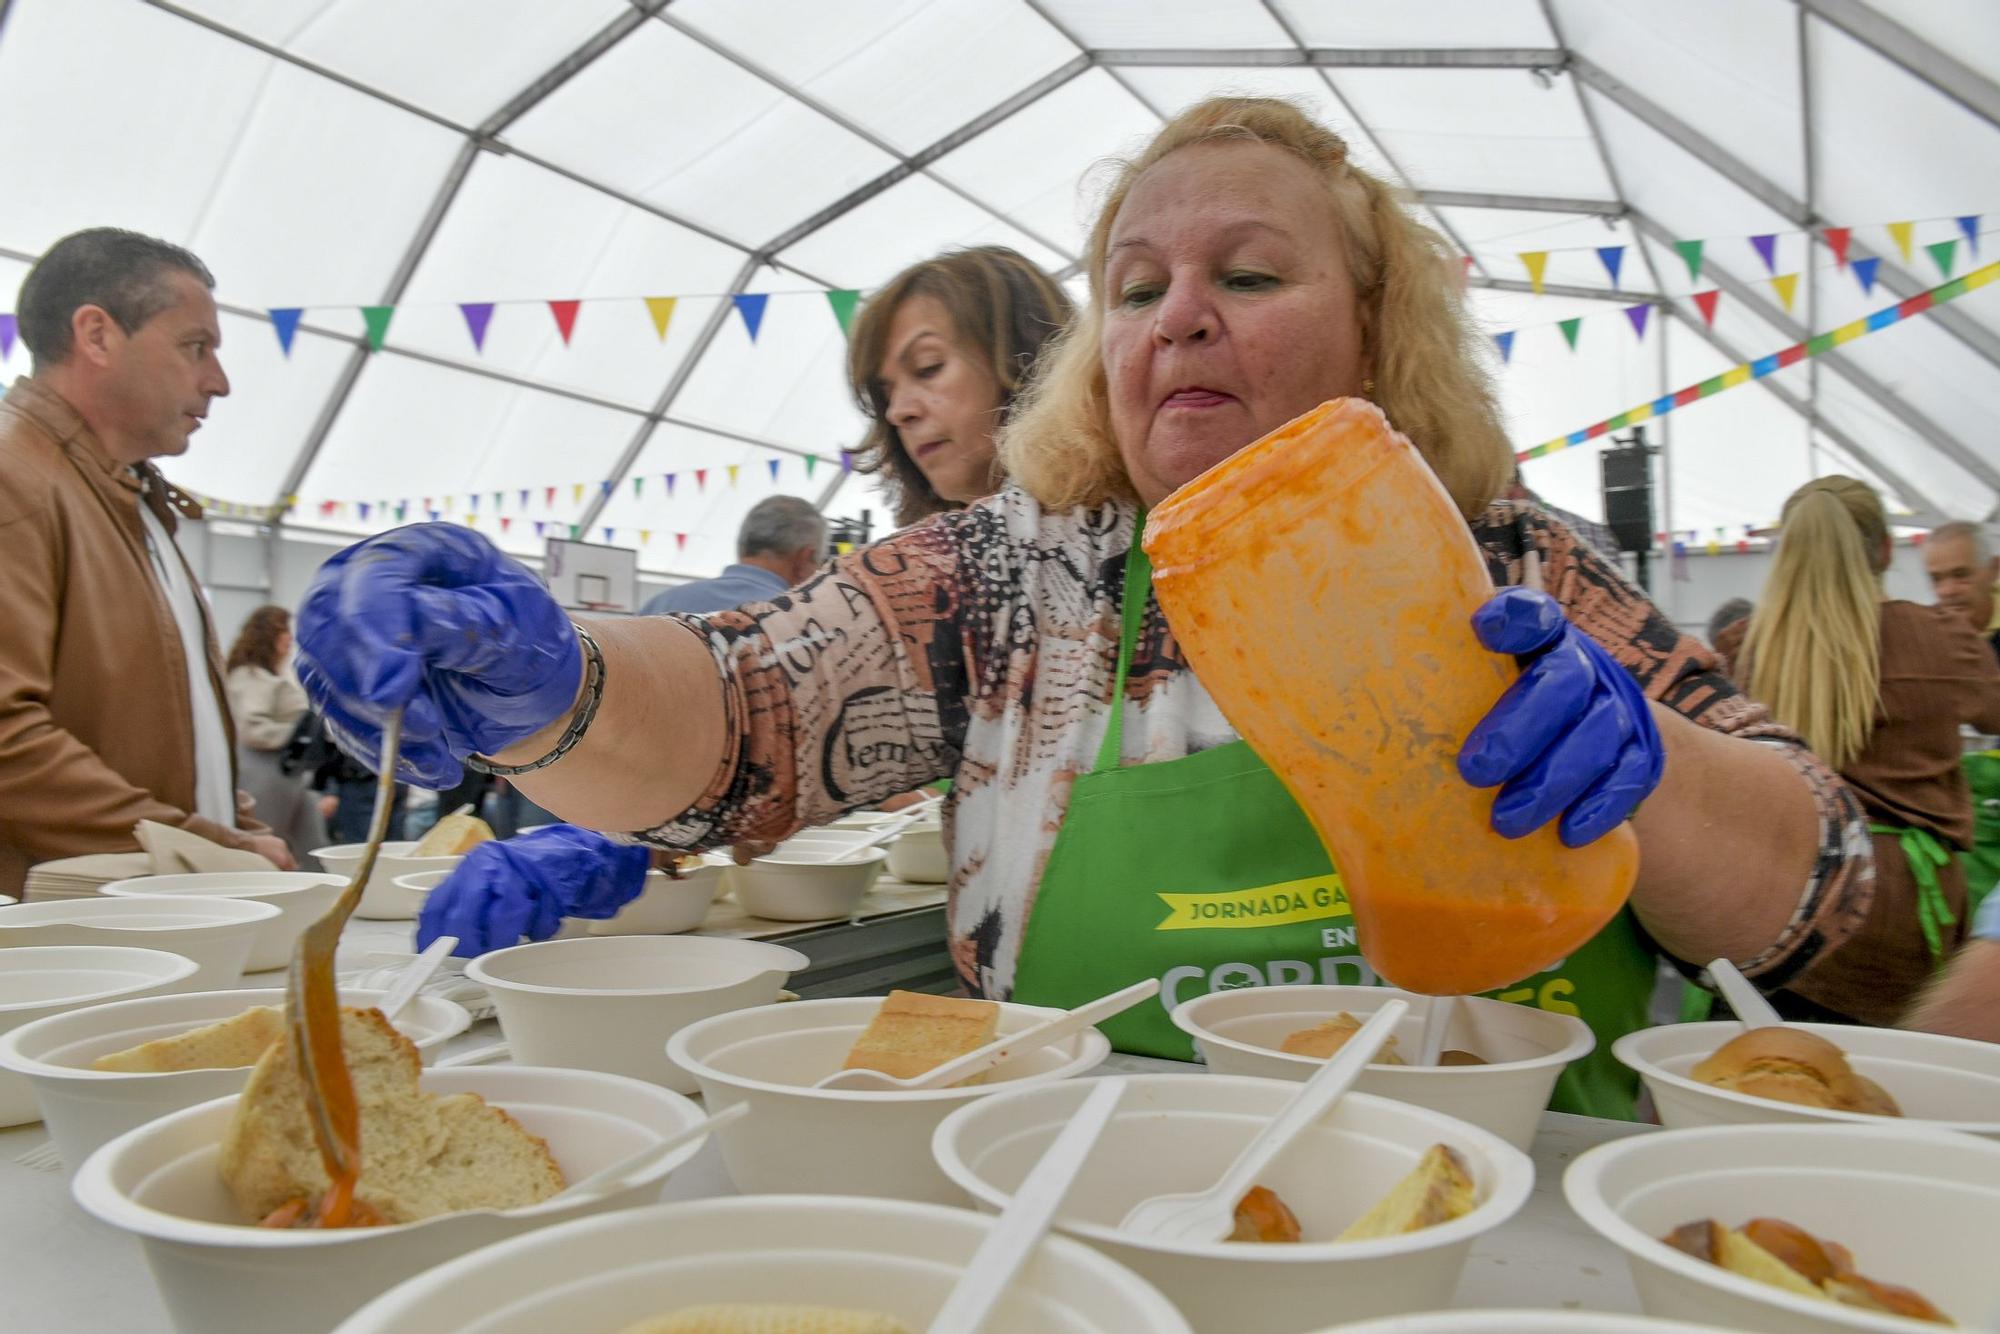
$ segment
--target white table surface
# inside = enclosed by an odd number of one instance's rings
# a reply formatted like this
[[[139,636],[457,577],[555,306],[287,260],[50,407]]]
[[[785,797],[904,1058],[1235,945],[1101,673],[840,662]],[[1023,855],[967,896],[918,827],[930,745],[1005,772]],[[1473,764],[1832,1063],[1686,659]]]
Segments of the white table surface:
[[[48,1141],[44,1128],[37,1124],[0,1130],[0,1328],[55,1334],[102,1330],[131,1334],[172,1334],[137,1241],[88,1217],[69,1197],[67,1172],[35,1170],[16,1161]],[[1533,1192],[1519,1215],[1475,1244],[1454,1301],[1458,1307],[1527,1307],[1639,1312],[1636,1294],[1621,1253],[1587,1229],[1561,1198],[1561,1175],[1574,1156],[1595,1145],[1652,1127],[1547,1112],[1532,1150],[1537,1175]],[[713,1141],[665,1183],[660,1199],[670,1201],[734,1194]],[[355,921],[342,945],[342,967],[359,966],[377,952],[410,949],[410,924]],[[489,1019],[446,1046],[445,1056],[486,1046],[499,1039],[498,1027]],[[1114,1055],[1101,1071],[1200,1070],[1198,1066]],[[244,986],[282,985],[282,972],[247,975]]]

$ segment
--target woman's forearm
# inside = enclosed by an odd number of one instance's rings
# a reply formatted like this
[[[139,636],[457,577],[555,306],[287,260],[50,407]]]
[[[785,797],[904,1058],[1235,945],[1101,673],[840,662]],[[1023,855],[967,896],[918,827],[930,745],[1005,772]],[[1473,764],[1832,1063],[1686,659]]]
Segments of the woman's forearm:
[[[553,765],[509,780],[538,804],[570,822],[601,830],[625,832],[649,829],[683,812],[701,796],[725,761],[726,724],[716,665],[707,646],[688,627],[664,617],[587,622],[605,658],[605,682],[599,710],[581,742]],[[494,758],[497,763],[519,765],[541,758],[555,746],[570,723],[571,710],[561,718]]]
[[[1974,940],[1967,941],[1946,969],[1926,991],[1911,1015],[1901,1025],[1906,1028],[1990,1042],[2000,1042],[2000,940]]]
[[[1767,952],[1792,920],[1820,851],[1820,815],[1804,776],[1779,750],[1704,728],[1656,702],[1651,706],[1668,756],[1662,781],[1632,821],[1641,843],[1641,864],[1632,904],[1641,921],[1665,950],[1691,963],[1705,963],[1719,956],[1744,964]]]

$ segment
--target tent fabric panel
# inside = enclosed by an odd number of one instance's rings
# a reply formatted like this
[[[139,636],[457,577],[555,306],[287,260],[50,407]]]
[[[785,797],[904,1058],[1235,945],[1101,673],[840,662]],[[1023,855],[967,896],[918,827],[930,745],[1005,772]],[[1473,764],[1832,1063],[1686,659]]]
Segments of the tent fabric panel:
[[[1556,0],[1556,16],[1571,47],[1637,92],[1722,144],[1797,198],[1806,194],[1796,5],[1789,0],[1681,0],[1668,6],[1640,0]]]
[[[873,289],[910,264],[950,248],[984,244],[1008,245],[1054,274],[1065,266],[1068,260],[926,177],[913,175],[799,241],[777,257],[784,264],[797,267],[825,281],[847,288]]]
[[[1156,0],[1139,6],[1119,0],[1045,0],[1045,9],[1087,47],[1113,49],[1144,48],[1230,49],[1291,47],[1292,43],[1283,28],[1257,0]]]
[[[907,154],[926,148],[1074,57],[1074,47],[1026,5],[985,0],[894,0],[890,3],[829,6],[822,0],[773,0],[748,6],[733,0],[679,0],[671,9],[676,18],[743,54]]]
[[[707,226],[748,246],[757,246],[895,165],[890,155],[693,39],[660,23],[647,23],[544,101],[509,131],[508,140],[590,178]]]
[[[1430,0],[1424,5],[1359,3],[1327,4],[1312,0],[1277,0],[1278,7],[1310,48],[1388,48],[1397,49],[1551,47],[1558,45],[1536,0]]]
[[[1121,156],[1138,152],[1159,126],[1156,117],[1137,99],[1100,69],[1076,79],[941,159],[935,169],[940,177],[967,190],[1011,220],[1075,254],[1081,251],[1111,170],[1107,151]],[[1076,133],[1079,124],[1094,127],[1088,139]]]
[[[1126,67],[1119,70],[1120,77],[1157,111],[1169,117],[1209,97],[1222,95],[1276,97],[1291,101],[1346,140],[1351,161],[1375,175],[1401,184],[1401,179],[1370,134],[1316,70],[1281,66],[1212,67]]]
[[[1529,70],[1340,68],[1329,72],[1338,91],[1416,188],[1530,193],[1606,200],[1616,197],[1574,94],[1558,80],[1544,84]]]
[[[477,124],[627,8],[620,0],[430,0],[418,4],[389,0],[191,0],[189,10],[462,124]]]

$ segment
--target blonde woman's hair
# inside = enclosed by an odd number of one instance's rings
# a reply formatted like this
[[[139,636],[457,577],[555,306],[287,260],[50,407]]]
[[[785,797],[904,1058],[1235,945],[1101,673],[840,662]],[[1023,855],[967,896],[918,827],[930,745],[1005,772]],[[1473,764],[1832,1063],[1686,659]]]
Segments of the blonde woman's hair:
[[[1878,712],[1880,677],[1880,607],[1889,536],[1882,500],[1869,485],[1849,476],[1834,475],[1811,480],[1792,494],[1783,508],[1781,535],[1774,563],[1751,621],[1744,647],[1749,691],[1836,770],[1843,770],[1866,749]]]
[[[1335,203],[1341,242],[1355,288],[1363,345],[1375,386],[1371,398],[1418,448],[1467,518],[1475,516],[1505,487],[1515,465],[1462,304],[1458,267],[1441,238],[1403,210],[1390,186],[1350,163],[1344,141],[1286,100],[1222,96],[1200,103],[1171,120],[1138,156],[1122,164],[1090,235],[1085,257],[1092,298],[1067,330],[1044,351],[1041,365],[1000,435],[1001,461],[1012,478],[1047,508],[1060,509],[1136,496],[1111,428],[1106,377],[1102,362],[1104,281],[1109,235],[1136,179],[1171,153],[1195,144],[1265,143],[1295,154],[1321,175]]]

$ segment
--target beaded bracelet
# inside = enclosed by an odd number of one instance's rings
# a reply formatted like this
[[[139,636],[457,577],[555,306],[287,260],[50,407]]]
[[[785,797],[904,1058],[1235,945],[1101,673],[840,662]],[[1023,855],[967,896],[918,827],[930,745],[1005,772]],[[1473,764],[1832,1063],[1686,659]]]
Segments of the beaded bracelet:
[[[464,758],[466,768],[489,775],[509,777],[539,770],[554,764],[580,742],[594,719],[601,703],[605,678],[605,662],[599,645],[584,628],[572,623],[586,654],[586,676],[582,700],[563,735],[549,752],[528,764],[516,766],[499,765],[474,753]]]

